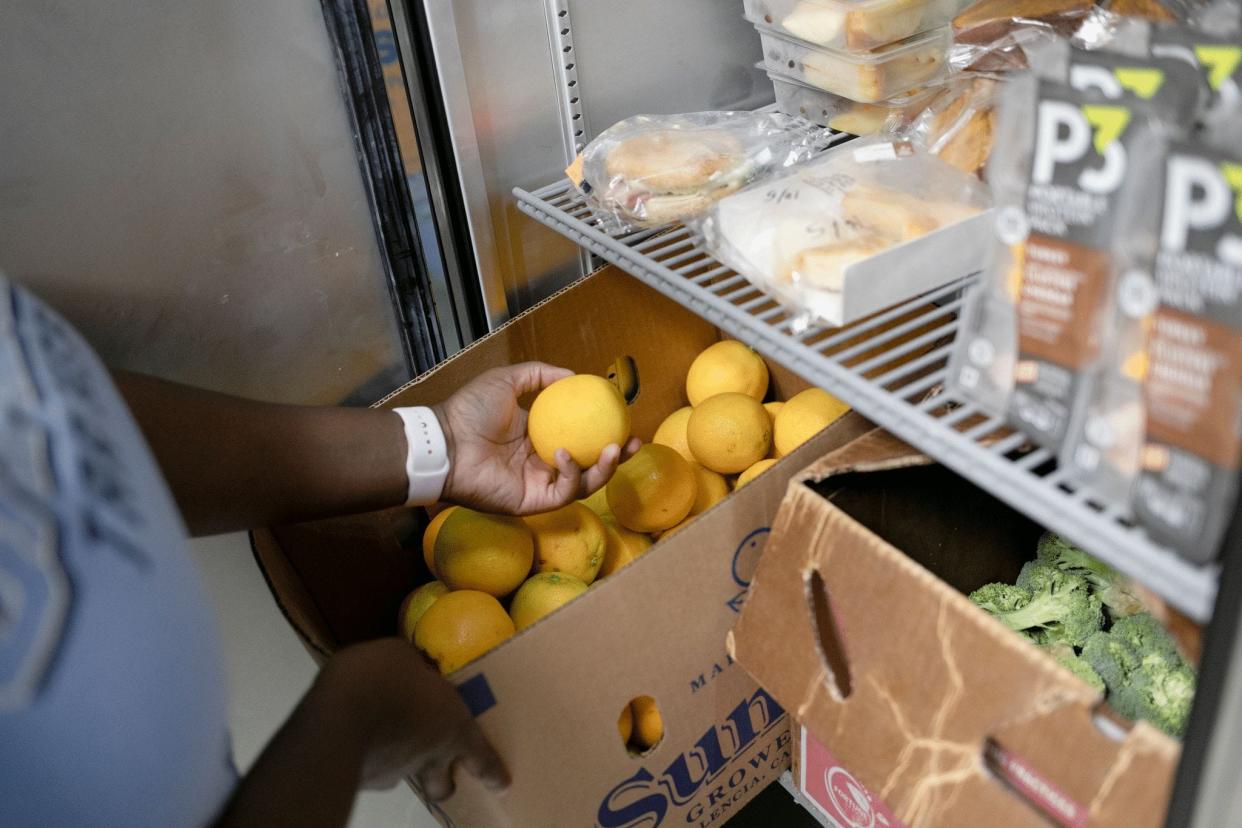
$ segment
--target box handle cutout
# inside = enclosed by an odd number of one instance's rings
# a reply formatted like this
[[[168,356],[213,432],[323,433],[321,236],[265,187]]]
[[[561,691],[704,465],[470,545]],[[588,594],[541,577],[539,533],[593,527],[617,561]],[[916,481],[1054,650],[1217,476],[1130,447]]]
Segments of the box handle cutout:
[[[983,751],[983,763],[988,773],[1014,796],[1050,822],[1062,828],[1086,828],[1088,821],[1088,811],[1087,807],[1073,799],[1039,771],[1019,756],[1008,751],[992,738],[985,740]]]
[[[631,754],[641,756],[650,753],[661,743],[665,733],[664,722],[658,704],[652,696],[642,695],[635,698],[623,707],[618,718],[617,727],[623,744]]]
[[[639,376],[636,362],[631,356],[620,356],[614,360],[604,376],[617,387],[627,404],[632,404],[637,397],[640,389]]]
[[[818,570],[812,570],[806,580],[807,598],[818,650],[830,691],[840,700],[848,698],[852,692],[852,682],[843,639],[832,608],[827,588]]]
[[[1102,709],[1097,709],[1092,712],[1092,721],[1097,730],[1107,738],[1114,742],[1121,743],[1127,739],[1134,723],[1120,721],[1117,717]]]

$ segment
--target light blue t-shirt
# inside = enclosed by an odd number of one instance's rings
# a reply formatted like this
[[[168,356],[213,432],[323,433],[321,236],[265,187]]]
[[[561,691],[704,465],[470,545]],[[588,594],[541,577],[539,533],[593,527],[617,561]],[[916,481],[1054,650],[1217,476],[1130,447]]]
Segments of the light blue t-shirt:
[[[188,549],[185,528],[150,452],[100,361],[75,331],[53,311],[0,276],[0,825],[24,826],[204,826],[218,814],[237,780],[229,759],[223,662],[213,616]]]

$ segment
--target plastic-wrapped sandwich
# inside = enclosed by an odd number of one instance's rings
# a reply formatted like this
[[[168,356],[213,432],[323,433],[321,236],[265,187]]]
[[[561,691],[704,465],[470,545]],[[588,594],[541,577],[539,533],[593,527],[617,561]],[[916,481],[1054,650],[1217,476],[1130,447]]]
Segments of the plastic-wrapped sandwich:
[[[962,276],[973,270],[970,239],[943,239],[938,250],[908,245],[980,213],[989,205],[986,189],[978,180],[907,144],[864,138],[835,149],[781,177],[763,182],[720,201],[696,224],[712,254],[756,284],[774,294],[806,320],[816,318],[840,325]]]
[[[741,188],[757,177],[808,158],[828,141],[828,136],[806,120],[772,112],[705,112],[667,116],[641,115],[621,121],[599,135],[582,152],[581,178],[575,181],[586,194],[606,229],[617,231],[632,227],[652,227],[696,217],[720,198]]]

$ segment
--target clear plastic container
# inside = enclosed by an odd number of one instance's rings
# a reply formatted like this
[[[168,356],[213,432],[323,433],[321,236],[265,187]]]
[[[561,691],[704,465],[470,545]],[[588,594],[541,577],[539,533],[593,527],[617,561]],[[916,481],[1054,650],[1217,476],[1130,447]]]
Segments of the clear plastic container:
[[[961,5],[960,0],[744,0],[745,14],[752,21],[811,44],[839,51],[868,51],[949,24]]]
[[[952,31],[948,27],[927,32],[870,52],[859,53],[834,51],[807,44],[757,24],[763,47],[765,65],[768,70],[786,75],[800,82],[858,102],[876,103],[897,97],[917,87],[931,84],[945,77],[948,70],[947,51],[952,42]]]
[[[808,85],[781,73],[767,71],[768,76],[773,84],[778,111],[791,116],[800,116],[819,125],[856,135],[872,135],[887,127],[903,125],[913,120],[936,95],[936,90],[914,90],[894,99],[877,103],[859,103]]]

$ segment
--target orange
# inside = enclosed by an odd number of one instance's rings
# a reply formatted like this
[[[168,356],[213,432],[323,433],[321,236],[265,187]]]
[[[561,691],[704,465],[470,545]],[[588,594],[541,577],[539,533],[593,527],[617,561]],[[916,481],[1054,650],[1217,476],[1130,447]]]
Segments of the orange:
[[[603,449],[610,444],[624,445],[630,435],[631,421],[628,407],[618,387],[603,377],[589,374],[579,374],[556,381],[540,392],[530,408],[527,426],[528,435],[537,454],[547,465],[555,467],[554,455],[558,448],[565,448],[576,463],[584,469],[597,463]]]
[[[534,556],[534,546],[531,534],[520,519],[483,513],[459,506],[441,525],[435,544],[435,572],[450,590],[478,590],[498,598],[507,595],[517,588],[529,574]]]
[[[697,495],[697,482],[690,464],[672,448],[657,444],[644,445],[633,457],[620,466],[607,485],[607,497],[610,508],[620,524],[633,531],[647,533],[661,531],[680,522],[689,513]]]
[[[716,395],[696,406],[688,422],[688,437],[691,450],[697,460],[705,467],[721,474],[731,474],[743,471],[767,455],[771,446],[772,426],[768,414],[757,400],[744,394],[730,392]]]
[[[414,640],[416,646],[436,662],[442,674],[446,675],[454,672],[514,635],[514,623],[496,598],[486,593],[473,590],[452,591],[440,597],[425,611],[415,627]]]
[[[602,578],[612,574],[642,555],[652,546],[652,540],[646,535],[632,531],[619,524],[612,515],[602,520],[606,533],[606,548],[604,560],[597,577]]]
[[[634,722],[634,732],[635,740],[643,750],[652,748],[658,744],[664,735],[664,728],[661,715],[655,699],[650,696],[639,696],[633,700],[631,704]]]
[[[727,340],[713,344],[698,355],[691,365],[686,378],[687,397],[691,405],[696,407],[711,397],[723,393],[742,393],[758,401],[765,396],[769,379],[769,372],[762,358],[744,344],[735,340]]]
[[[588,497],[578,501],[602,518],[612,516],[607,503],[605,487],[600,487]]]
[[[693,408],[687,406],[679,409],[668,416],[657,429],[652,440],[653,443],[667,446],[674,449],[688,461],[693,462],[694,458],[690,451],[687,439],[686,427]]]
[[[599,516],[580,503],[575,502],[556,511],[526,517],[525,521],[534,536],[535,554],[535,571],[540,572],[564,572],[590,584],[596,577],[604,559],[606,544],[604,527]]]
[[[525,629],[540,619],[587,591],[588,585],[580,579],[566,573],[554,572],[536,573],[525,581],[513,596],[510,608],[510,614],[518,631]]]
[[[735,490],[741,487],[754,479],[773,466],[778,459],[768,458],[757,462],[740,474],[734,486]]]
[[[622,709],[621,713],[618,719],[618,729],[623,744],[628,744],[632,734],[634,721],[633,720],[633,712],[630,704],[626,704]]]
[[[418,621],[429,607],[440,597],[450,591],[441,581],[435,580],[414,589],[404,600],[398,613],[400,634],[408,641],[413,641],[415,627]]]
[[[730,490],[729,484],[723,476],[695,462],[691,465],[696,475],[697,485],[696,498],[690,512],[692,516],[697,515],[707,510],[726,497]]]
[[[424,560],[430,572],[435,575],[434,559],[435,555],[435,541],[441,527],[450,514],[460,507],[456,506],[449,506],[432,517],[425,531],[422,541],[422,547]]]
[[[764,408],[767,412],[774,428],[776,416],[786,403],[779,401],[772,401],[763,404]]]
[[[810,388],[792,397],[777,414],[773,431],[776,456],[782,458],[849,411],[849,406],[820,388]]]

